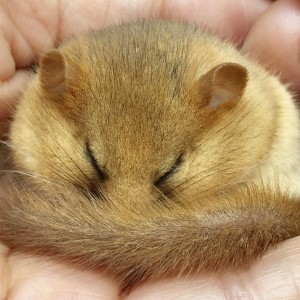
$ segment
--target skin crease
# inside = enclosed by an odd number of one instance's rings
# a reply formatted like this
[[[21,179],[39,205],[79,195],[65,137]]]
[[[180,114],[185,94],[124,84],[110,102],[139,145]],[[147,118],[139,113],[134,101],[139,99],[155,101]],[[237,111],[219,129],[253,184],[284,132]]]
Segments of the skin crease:
[[[0,70],[0,114],[4,115],[9,113],[8,101],[13,102],[28,77],[28,73],[24,68],[31,63],[34,57],[55,45],[58,41],[74,32],[79,32],[91,27],[101,27],[121,20],[127,20],[136,16],[147,17],[152,15],[165,16],[178,16],[178,10],[183,19],[207,25],[223,36],[230,37],[237,42],[245,39],[244,48],[255,54],[257,49],[262,58],[268,58],[266,64],[282,71],[284,80],[298,82],[294,85],[295,91],[299,91],[299,86],[298,47],[295,43],[295,36],[300,31],[297,0],[284,0],[273,3],[266,1],[235,1],[234,7],[231,0],[200,1],[153,1],[128,1],[130,5],[123,1],[91,1],[88,6],[86,1],[28,1],[10,0],[1,2],[0,17],[2,24],[0,56],[6,63]],[[271,252],[248,272],[224,276],[216,276],[208,278],[176,279],[154,283],[149,282],[135,288],[126,299],[239,299],[299,299],[300,274],[299,237],[286,242]],[[32,257],[28,258],[18,255],[9,255],[5,246],[0,246],[0,299],[72,299],[76,297],[82,299],[119,299],[118,284],[105,274],[76,270],[70,267]],[[289,62],[283,59],[279,60],[278,54],[289,50]],[[278,40],[284,41],[270,54]],[[276,28],[276,37],[267,33]],[[280,32],[277,32],[279,19],[281,21]],[[43,16],[40,11],[48,12]],[[289,22],[284,21],[288,16]],[[267,40],[263,37],[268,36]]]

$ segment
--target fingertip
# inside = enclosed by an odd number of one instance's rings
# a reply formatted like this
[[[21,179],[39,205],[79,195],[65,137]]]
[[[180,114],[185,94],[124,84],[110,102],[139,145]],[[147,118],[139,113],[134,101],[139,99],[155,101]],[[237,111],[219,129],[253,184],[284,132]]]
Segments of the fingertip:
[[[26,87],[31,78],[29,70],[18,70],[12,78],[6,81],[0,81],[0,139],[5,137],[9,127],[9,121],[12,111],[21,95],[22,92]]]
[[[171,1],[163,1],[162,9],[161,13],[163,17],[173,18],[202,26],[208,29],[222,37],[226,38],[238,43],[242,40],[243,41],[247,33],[253,24],[263,11],[267,9],[271,2],[267,0],[238,0],[234,1],[230,0],[214,1],[198,0],[200,1],[173,0]]]
[[[1,36],[0,39],[0,61],[2,62],[0,70],[0,79],[4,81],[7,80],[12,77],[15,71],[15,63],[14,59],[11,54],[11,50],[8,41]]]
[[[258,20],[249,32],[245,40],[243,47],[244,50],[251,53],[269,69],[279,75],[282,81],[290,83],[293,90],[300,92],[300,2],[297,0],[281,0],[275,2]]]
[[[31,78],[30,71],[28,70],[22,69],[15,72],[15,74],[9,79],[4,81],[0,81],[0,117],[9,110],[10,105],[14,105],[15,101],[19,98],[22,92],[26,87]]]

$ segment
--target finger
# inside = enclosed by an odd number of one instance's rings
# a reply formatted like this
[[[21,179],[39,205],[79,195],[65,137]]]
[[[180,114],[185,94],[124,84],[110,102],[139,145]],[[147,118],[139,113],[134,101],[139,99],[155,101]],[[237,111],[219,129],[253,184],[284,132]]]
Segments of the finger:
[[[63,12],[61,19],[62,21],[60,35],[60,40],[72,34],[88,30],[90,28],[97,28],[117,23],[134,19],[141,19],[155,17],[169,18],[205,26],[222,36],[232,38],[235,42],[243,39],[249,29],[262,12],[271,4],[271,1],[265,0],[238,0],[234,1],[230,0],[219,0],[213,1],[201,0],[197,1],[189,0],[169,0],[151,1],[147,0],[137,1],[121,1],[115,0],[109,1],[99,0],[87,2],[83,0],[73,1],[71,6],[69,0],[62,1],[60,10]]]
[[[4,299],[18,300],[19,299],[39,299],[43,300],[58,299],[84,299],[88,300],[115,299],[119,299],[119,288],[112,278],[97,272],[79,270],[69,266],[44,260],[37,258],[31,258],[20,255],[14,255],[9,260],[10,271],[12,282],[9,283],[9,293]]]
[[[5,295],[7,295],[9,287],[9,279],[10,275],[8,269],[7,262],[8,248],[0,243],[0,299],[6,299]]]
[[[282,0],[274,3],[261,17],[249,32],[244,44],[243,49],[253,54],[271,70],[279,74],[283,81],[291,83],[293,89],[299,92],[300,90],[300,34],[300,4],[299,0]]]
[[[61,17],[61,23],[59,27],[60,29],[58,37],[59,40],[63,40],[73,34],[77,34],[83,32],[85,32],[90,29],[96,29],[108,26],[109,25],[137,19],[146,19],[158,14],[160,7],[161,0],[155,0],[151,1],[147,0],[142,0],[136,1],[126,0],[122,1],[118,0],[92,0],[94,1],[76,0],[71,2],[67,0],[62,0],[60,5]]]
[[[0,69],[0,76],[1,80],[6,80],[10,78],[14,75],[15,69],[15,63],[14,59],[11,54],[11,51],[9,43],[6,38],[2,35],[1,37],[0,35],[0,61],[6,63],[2,63],[2,65]]]
[[[5,109],[7,106],[11,101],[15,101],[20,95],[21,91],[25,89],[31,76],[30,71],[29,71],[25,69],[21,69],[17,71],[16,71],[15,75],[11,78],[7,80],[1,81],[0,82],[0,91],[1,89],[0,98],[0,117],[4,115],[5,113]],[[19,86],[18,87],[16,91],[15,86]]]
[[[12,108],[16,105],[15,104],[21,93],[21,91],[25,89],[30,79],[30,72],[26,70],[18,70],[13,77],[5,81],[0,81],[0,139],[2,138],[7,129],[8,124],[7,119],[10,116]]]
[[[12,110],[9,109],[12,107],[29,80],[29,72],[22,70],[27,67],[32,63],[33,59],[41,53],[54,46],[56,27],[58,22],[56,18],[57,14],[57,6],[53,5],[58,1],[48,1],[42,0],[38,1],[30,0],[20,1],[16,0],[0,1],[0,57],[2,65],[0,72],[0,121]],[[2,120],[0,126],[0,132],[3,132]]]
[[[132,291],[126,300],[134,300],[141,299],[145,300],[156,299],[163,299],[167,300],[176,299],[225,299],[288,299],[295,300],[300,298],[299,288],[300,282],[300,237],[287,241],[274,250],[269,253],[249,271],[241,272],[235,274],[203,276],[197,278],[165,280],[160,282],[146,283]]]
[[[57,27],[59,23],[58,1],[37,0],[27,0],[23,1],[15,0],[2,1],[2,14],[5,19],[3,26],[3,33],[10,45],[11,50],[10,53],[13,57],[17,69],[29,66],[32,62],[34,57],[42,53],[55,46]]]
[[[227,0],[207,1],[205,0],[199,1],[173,0],[171,1],[163,1],[162,15],[178,19],[182,19],[188,22],[203,26],[210,29],[222,37],[228,38],[235,42],[243,41],[247,33],[253,24],[261,14],[264,11],[268,8],[272,1],[264,0],[254,0],[250,1],[246,0]]]

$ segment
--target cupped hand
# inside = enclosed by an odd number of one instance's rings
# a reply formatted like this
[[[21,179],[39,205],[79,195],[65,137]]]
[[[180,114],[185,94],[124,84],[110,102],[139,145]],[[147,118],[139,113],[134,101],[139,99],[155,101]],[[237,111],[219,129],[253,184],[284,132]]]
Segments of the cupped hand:
[[[187,21],[208,27],[219,35],[232,40],[261,61],[266,67],[279,74],[284,82],[289,82],[296,93],[300,91],[299,45],[300,27],[300,2],[296,0],[283,0],[274,2],[266,0],[217,0],[213,1],[199,0],[151,0],[129,1],[111,0],[59,0],[5,0],[0,2],[0,56],[2,64],[0,70],[0,121],[11,114],[12,109],[22,90],[30,80],[29,66],[43,53],[71,35],[93,28],[99,28],[118,22],[141,18],[161,17]],[[250,270],[226,275],[219,274],[189,278],[173,279],[156,282],[147,282],[134,288],[126,298],[131,300],[138,299],[300,299],[300,237],[285,242],[269,253]],[[109,275],[99,272],[82,270],[43,258],[11,254],[4,245],[0,245],[0,299],[18,300],[23,299],[120,299],[119,283]]]

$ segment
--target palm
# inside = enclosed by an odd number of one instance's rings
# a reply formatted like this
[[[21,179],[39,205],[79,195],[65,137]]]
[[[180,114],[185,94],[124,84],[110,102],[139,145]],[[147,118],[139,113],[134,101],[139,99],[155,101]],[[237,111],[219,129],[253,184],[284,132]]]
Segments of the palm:
[[[0,34],[0,55],[2,63],[0,71],[0,120],[10,114],[12,105],[29,79],[29,73],[26,69],[39,55],[73,33],[99,27],[122,20],[139,17],[162,16],[173,16],[180,15],[183,19],[205,24],[221,35],[233,38],[236,42],[245,41],[244,48],[254,53],[258,53],[269,64],[283,72],[283,79],[292,83],[295,90],[300,90],[300,75],[298,65],[298,49],[296,44],[298,40],[294,38],[297,19],[293,19],[297,0],[284,0],[272,5],[260,16],[261,12],[271,4],[267,0],[239,1],[223,0],[207,1],[148,1],[119,1],[97,0],[87,2],[83,0],[70,1],[64,0],[59,1],[31,0],[21,1],[9,0],[0,3],[0,19],[2,23],[2,30]],[[298,274],[300,274],[299,237],[286,242],[250,270],[233,275],[166,280],[154,283],[146,283],[132,290],[127,299],[184,299],[231,298],[258,298],[275,299],[271,292],[276,290],[276,297],[295,299],[300,298],[297,292]],[[84,271],[36,257],[27,257],[16,254],[9,254],[4,245],[0,246],[0,298],[21,299],[72,299],[76,297],[86,299],[119,299],[119,285],[111,277],[100,272]],[[290,15],[289,24],[283,22],[281,28],[281,36],[271,34],[277,21],[283,19]],[[282,59],[281,53],[288,53],[289,60]],[[278,289],[279,285],[285,288]]]

